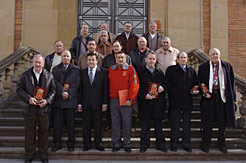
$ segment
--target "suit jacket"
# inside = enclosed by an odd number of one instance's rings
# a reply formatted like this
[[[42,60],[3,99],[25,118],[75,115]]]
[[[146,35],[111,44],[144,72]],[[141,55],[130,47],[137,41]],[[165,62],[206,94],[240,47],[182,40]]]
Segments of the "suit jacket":
[[[179,64],[175,65],[174,65],[167,68],[165,78],[167,85],[168,94],[169,100],[169,108],[172,109],[192,109],[193,107],[193,102],[192,95],[190,92],[191,88],[193,88],[196,84],[197,86],[197,80],[196,71],[192,68],[187,65],[186,66],[186,72],[183,71]]]
[[[46,68],[46,70],[50,72],[52,66],[53,60],[55,53],[54,51],[53,53],[49,54],[45,59],[45,63],[44,68]]]
[[[24,103],[21,104],[21,106],[26,106],[25,110],[24,115],[28,117],[36,117],[36,112],[37,108],[36,107],[40,108],[38,111],[40,116],[41,115],[45,115],[49,114],[50,110],[50,106],[52,102],[54,99],[56,92],[56,87],[54,79],[52,74],[50,73],[45,69],[42,70],[42,77],[40,78],[41,82],[41,87],[46,89],[46,92],[44,97],[47,101],[48,103],[45,107],[41,108],[39,106],[31,105],[29,103],[29,99],[30,97],[34,97],[35,88],[33,74],[33,68],[30,68],[22,74],[17,83],[16,87],[17,87],[16,91],[19,96],[23,99]]]
[[[122,49],[126,54],[130,54],[129,53],[131,50],[136,48],[137,46],[138,36],[137,36],[133,33],[131,32],[129,37],[128,40],[126,39],[125,32],[122,33],[116,37],[116,40],[122,41],[121,42],[123,45],[123,49]]]
[[[57,93],[53,103],[52,106],[60,108],[77,108],[78,103],[78,99],[80,82],[80,69],[76,66],[70,63],[66,71],[64,68],[63,62],[53,68],[52,72],[54,77],[57,88]],[[64,91],[68,92],[69,96],[68,99],[64,100],[62,98],[62,92]],[[67,90],[63,87],[62,83],[70,83],[71,85]]]
[[[74,38],[71,45],[70,49],[69,49],[71,53],[72,59],[74,60],[74,64],[77,65],[80,54],[80,50],[81,42],[80,37],[82,36],[77,36],[79,37]],[[85,46],[90,38],[91,40],[91,37],[87,36],[85,44]],[[86,50],[87,52],[87,48],[86,46]]]
[[[153,77],[150,71],[145,67],[143,67],[139,73],[139,91],[138,96],[139,104],[138,102],[139,108],[139,118],[142,120],[150,120],[152,119],[157,120],[161,120],[165,118],[165,95],[165,91],[161,93],[159,93],[159,97],[157,99],[149,100],[144,99],[149,92],[149,84],[150,82],[159,83],[164,89],[165,90],[164,76],[162,71],[158,69],[155,69],[154,72],[155,77]]]
[[[236,102],[236,95],[234,78],[234,74],[232,66],[227,62],[221,60],[221,64],[223,69],[225,81],[225,86],[226,106],[226,113],[225,111],[226,117],[226,126],[230,127],[234,127],[236,126],[234,102]],[[200,66],[199,68],[198,75],[198,82],[200,83],[204,83],[208,88],[209,86],[209,82],[210,66],[209,61]],[[202,125],[206,125],[206,123],[208,123],[203,121],[203,117],[208,115],[209,106],[208,103],[209,103],[211,99],[208,99],[204,97],[202,97],[201,104],[201,111],[202,121]]]
[[[155,51],[163,46],[162,45],[162,43],[161,45],[163,36],[159,35],[159,33],[156,33],[157,37],[157,49]],[[147,42],[147,47],[149,47],[149,37],[150,33],[148,32],[142,35],[142,36],[146,38]]]
[[[135,69],[136,69],[137,73],[139,73],[139,71],[143,68],[141,67],[145,67],[146,63],[145,60],[146,54],[149,49],[150,48],[147,48],[143,57],[141,61],[141,59],[140,52],[138,48],[131,50],[129,54],[129,56],[130,56],[132,60],[132,64]]]
[[[79,102],[82,106],[83,110],[85,109],[89,109],[91,108],[97,110],[101,110],[103,104],[108,104],[109,88],[108,73],[106,69],[97,67],[94,79],[92,85],[90,84],[90,80],[88,74],[88,68],[86,68],[81,71],[81,75],[80,80],[81,80]]]

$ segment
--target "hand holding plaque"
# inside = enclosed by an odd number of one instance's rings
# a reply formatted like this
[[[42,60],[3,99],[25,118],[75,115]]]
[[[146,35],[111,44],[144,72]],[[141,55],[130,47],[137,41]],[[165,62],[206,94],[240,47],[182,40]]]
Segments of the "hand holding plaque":
[[[202,91],[204,97],[208,98],[212,97],[211,96],[207,87],[204,83],[199,83],[200,88]]]
[[[68,90],[72,84],[73,83],[66,83],[62,82],[62,87],[63,85],[64,90]]]
[[[157,83],[150,82],[149,85],[149,93],[152,97],[153,99],[158,98],[159,94],[158,92],[158,88],[160,85],[161,84]]]
[[[46,89],[45,88],[37,87],[39,86],[35,87],[35,90],[34,97],[37,101],[36,102],[38,105],[39,101],[41,101],[43,99],[44,99],[46,91]]]
[[[199,92],[199,86],[195,85],[192,89],[191,87],[190,93],[193,94],[198,94]]]

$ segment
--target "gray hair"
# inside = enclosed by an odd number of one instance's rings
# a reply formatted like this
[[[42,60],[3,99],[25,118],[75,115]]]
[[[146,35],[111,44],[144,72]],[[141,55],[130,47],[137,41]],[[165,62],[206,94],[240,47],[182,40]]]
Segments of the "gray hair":
[[[168,40],[170,43],[171,41],[172,40],[168,37],[164,37],[163,36],[162,41],[164,40]]]
[[[99,34],[100,37],[102,33],[106,33],[107,37],[108,35],[108,31],[104,30],[101,30]]]
[[[157,25],[155,21],[151,21],[149,24],[149,25],[154,24],[155,24],[156,27]]]
[[[45,64],[45,60],[44,57],[40,54],[36,54],[35,56],[34,54],[33,61],[37,58],[41,58]]]

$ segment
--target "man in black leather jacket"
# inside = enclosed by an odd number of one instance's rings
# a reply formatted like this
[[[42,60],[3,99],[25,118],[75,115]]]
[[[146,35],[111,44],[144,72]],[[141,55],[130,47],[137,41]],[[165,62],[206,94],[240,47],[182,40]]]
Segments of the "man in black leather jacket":
[[[17,94],[23,99],[23,103],[21,105],[24,117],[25,131],[25,152],[26,158],[25,163],[28,163],[32,161],[36,152],[36,124],[38,124],[38,150],[40,158],[43,163],[48,163],[48,138],[49,116],[50,106],[55,96],[56,91],[56,87],[54,79],[52,74],[45,69],[43,69],[44,65],[44,58],[40,55],[35,55],[33,61],[33,67],[24,72],[17,83]],[[40,99],[38,98],[38,94],[40,95]]]

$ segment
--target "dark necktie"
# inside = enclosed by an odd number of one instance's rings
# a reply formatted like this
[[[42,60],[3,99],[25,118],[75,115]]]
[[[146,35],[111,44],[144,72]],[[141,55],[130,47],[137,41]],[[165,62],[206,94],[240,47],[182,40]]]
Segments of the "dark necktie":
[[[89,76],[91,86],[93,82],[93,75],[91,67],[90,69]]]

